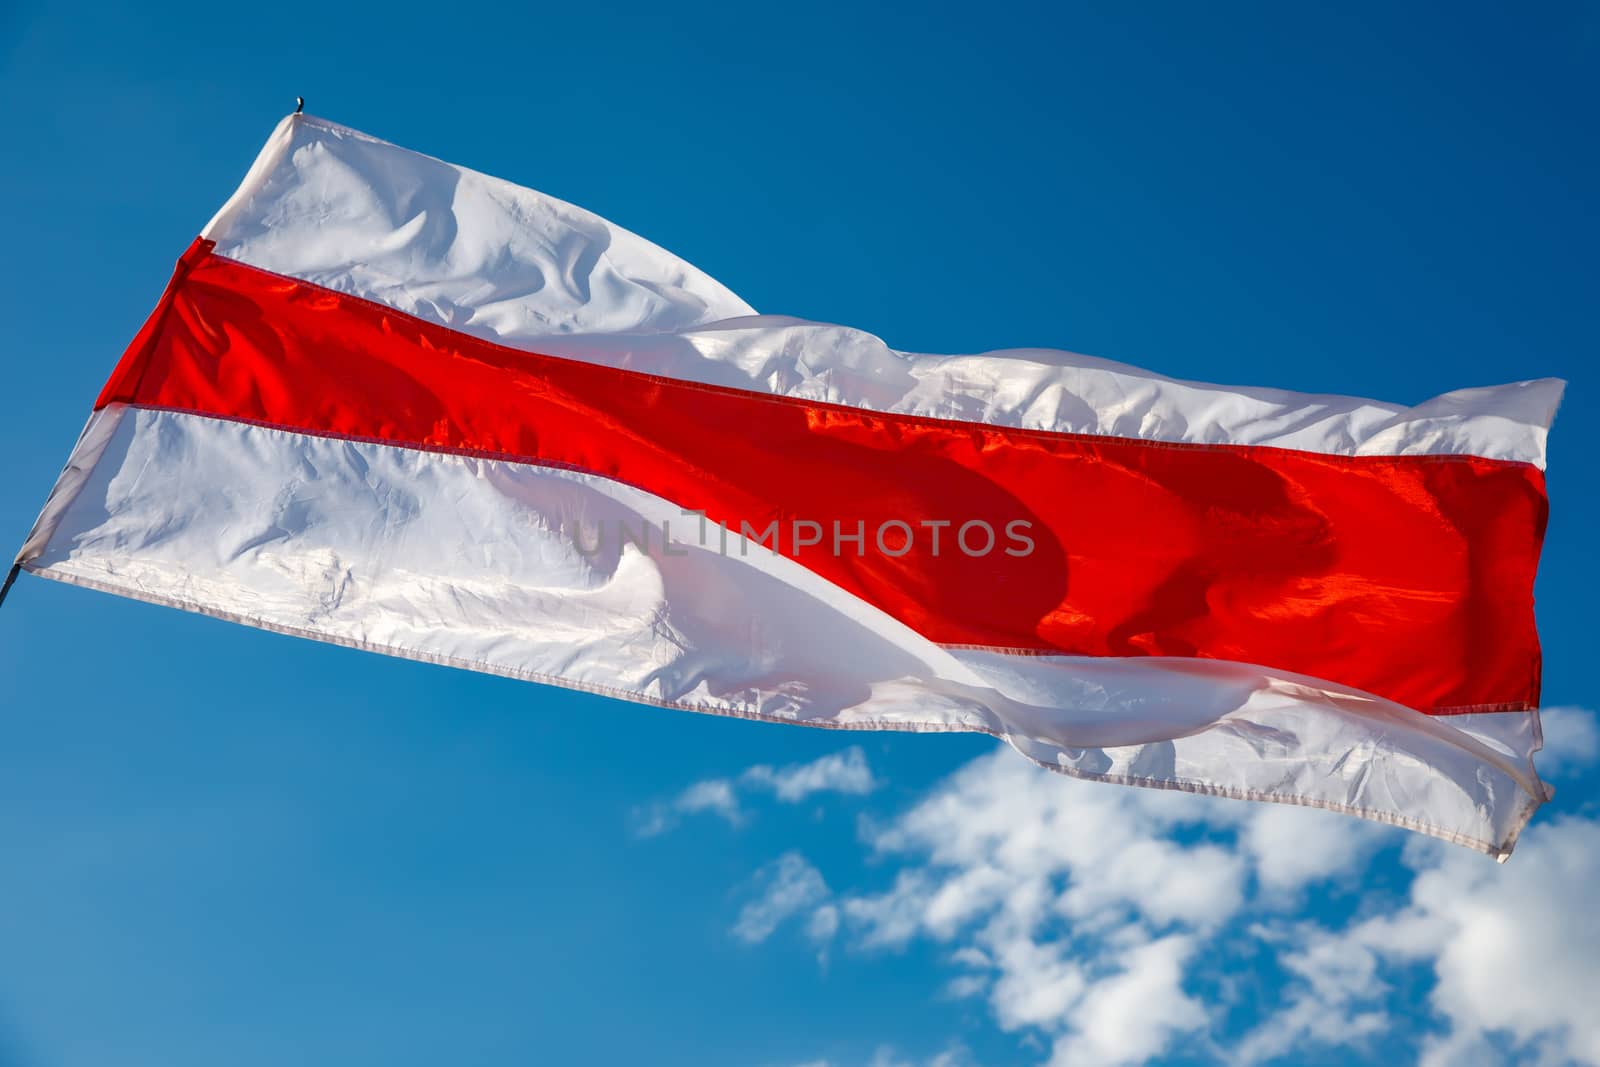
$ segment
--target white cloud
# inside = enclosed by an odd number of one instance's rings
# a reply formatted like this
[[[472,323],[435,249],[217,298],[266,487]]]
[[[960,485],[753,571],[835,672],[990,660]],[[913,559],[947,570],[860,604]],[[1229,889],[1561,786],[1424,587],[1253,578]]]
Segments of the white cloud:
[[[861,748],[853,746],[840,752],[829,754],[809,763],[790,765],[778,768],[762,765],[751,767],[740,777],[744,783],[768,788],[781,800],[788,803],[798,802],[816,793],[833,792],[850,795],[865,795],[878,786]]]
[[[891,1048],[884,1047],[877,1050],[869,1067],[973,1067],[973,1062],[965,1049],[955,1045],[926,1060],[919,1061],[902,1058]]]
[[[1203,797],[1181,797],[1189,803],[1174,805],[1170,794],[1087,785],[1044,772],[1002,750],[971,762],[899,820],[873,833],[870,843],[880,852],[923,854],[940,882],[929,894],[931,911],[923,917],[930,930],[945,929],[994,905],[1024,925],[1038,922],[1057,911],[1082,922],[1111,918],[1130,907],[1161,923],[1177,919],[1208,923],[1226,919],[1242,901],[1244,864],[1211,844],[1179,845],[1167,833],[1178,825],[1198,823],[1225,802]]]
[[[1378,999],[1388,988],[1379,976],[1384,962],[1422,962],[1436,977],[1428,1002],[1445,1030],[1427,1040],[1421,1060],[1425,1067],[1464,1067],[1481,1063],[1600,1063],[1600,1013],[1594,1012],[1595,989],[1600,983],[1600,925],[1593,917],[1594,886],[1600,885],[1600,822],[1568,815],[1530,829],[1511,862],[1498,866],[1462,849],[1431,843],[1407,850],[1408,861],[1416,872],[1408,898],[1399,908],[1363,919],[1338,932],[1304,923],[1275,938],[1290,945],[1280,960],[1303,981],[1284,1008],[1249,1036],[1239,1050],[1241,1063],[1281,1056],[1304,1042],[1343,1044],[1384,1031],[1390,1022]],[[1511,1055],[1494,1042],[1513,1046]]]
[[[757,888],[757,895],[743,907],[733,930],[735,936],[750,945],[766,940],[786,920],[812,908],[828,898],[829,890],[821,874],[799,852],[788,852],[758,872],[753,881]]]
[[[1529,831],[1512,861],[1500,867],[1472,862],[1473,857],[1434,849],[1434,863],[1417,874],[1408,910],[1399,918],[1423,933],[1409,948],[1430,954],[1438,981],[1431,995],[1432,1005],[1451,1023],[1456,1047],[1479,1045],[1486,1031],[1500,1031],[1525,1047],[1583,1063],[1600,1064],[1600,1014],[1595,1007],[1600,986],[1600,924],[1595,915],[1596,886],[1600,886],[1600,821],[1567,817]],[[1448,1044],[1435,1050],[1430,1062],[1441,1065],[1462,1059]]]
[[[1169,840],[1135,837],[1096,862],[1092,875],[1082,867],[1060,899],[1060,907],[1072,918],[1092,918],[1126,906],[1159,925],[1180,921],[1208,924],[1223,921],[1233,914],[1242,902],[1245,865],[1238,855],[1215,845],[1180,846]]]
[[[840,921],[838,908],[830,903],[815,909],[808,923],[806,930],[807,936],[816,943],[825,945],[836,935]]]
[[[1543,729],[1544,746],[1535,761],[1541,775],[1560,776],[1572,770],[1592,764],[1600,750],[1600,730],[1594,713],[1585,709],[1570,707],[1544,709],[1540,716]]]
[[[703,813],[712,813],[720,816],[731,825],[739,825],[744,819],[733,783],[726,779],[710,779],[692,784],[669,802],[654,804],[635,812],[635,832],[642,837],[656,836],[674,827],[682,816]]]
[[[906,1058],[889,1046],[880,1047],[874,1053],[867,1067],[976,1067],[967,1050],[959,1045],[954,1045],[928,1059],[920,1060]],[[810,1060],[797,1067],[836,1067],[835,1060]]]
[[[1242,820],[1239,841],[1253,865],[1261,887],[1272,892],[1293,892],[1344,871],[1359,869],[1362,860],[1386,840],[1393,839],[1389,831],[1377,824],[1353,818],[1341,813],[1277,804],[1256,805]]]
[[[917,935],[924,925],[927,898],[930,894],[927,881],[920,873],[903,870],[890,891],[876,896],[852,898],[844,902],[844,912],[864,928],[864,943],[870,947],[895,947],[903,945]]]
[[[948,982],[945,987],[945,994],[954,999],[959,999],[981,995],[986,991],[989,984],[987,978],[981,975],[968,974],[959,975]]]
[[[673,828],[683,816],[704,813],[716,814],[733,826],[741,825],[746,818],[739,793],[759,790],[772,793],[782,803],[796,803],[816,794],[829,792],[856,796],[868,794],[878,785],[862,750],[856,745],[842,751],[829,754],[810,762],[783,766],[757,765],[749,768],[735,779],[715,778],[693,783],[670,801],[650,805],[634,812],[635,832],[642,837],[655,836]]]
[[[962,942],[955,955],[971,971],[949,990],[958,995],[986,994],[996,1021],[1004,1030],[1036,1030],[1056,1041],[1057,1061],[1088,1065],[1138,1062],[1162,1051],[1176,1035],[1205,1026],[1205,1010],[1181,988],[1184,964],[1196,942],[1181,932],[1152,938],[1148,931],[1182,925],[1206,931],[1230,919],[1243,902],[1248,864],[1242,857],[1213,842],[1174,842],[1171,831],[1213,815],[1219,802],[1197,797],[1177,805],[1161,794],[1076,783],[1038,770],[1002,751],[970,763],[900,818],[868,833],[876,852],[911,859],[886,892],[848,896],[843,909],[863,947],[895,947],[918,937]],[[1087,955],[1080,948],[1089,939],[1110,950]]]
[[[991,988],[990,1003],[999,1025],[1006,1030],[1034,1027],[1049,1030],[1065,1023],[1071,1008],[1081,1000],[1088,987],[1088,981],[1081,963],[1070,954],[1070,946],[1063,942],[1040,942],[1023,936],[997,939],[992,951],[999,974]]]
[[[1057,1042],[1051,1060],[1052,1067],[1098,1064],[1115,1065],[1143,1063],[1163,1051],[1175,1035],[1203,1029],[1208,1020],[1203,1004],[1182,990],[1184,965],[1195,948],[1192,938],[1174,934],[1130,950],[1124,958],[1122,971],[1092,985],[1071,1011],[1069,1034]]]
[[[965,765],[893,819],[862,820],[862,840],[891,873],[876,886],[831,895],[821,874],[792,852],[763,871],[764,893],[739,918],[747,940],[759,940],[791,916],[801,917],[812,940],[864,952],[899,951],[918,941],[940,946],[952,970],[930,984],[929,995],[969,999],[1024,1045],[1049,1049],[1049,1064],[1100,1067],[1147,1062],[1179,1048],[1226,1063],[1293,1062],[1316,1047],[1422,1058],[1426,1067],[1466,1067],[1475,1063],[1600,1064],[1600,1014],[1590,1007],[1600,983],[1600,928],[1590,905],[1600,881],[1600,819],[1540,815],[1508,864],[1390,828],[1316,810],[1083,783],[1049,774],[1001,750]],[[1592,713],[1567,708],[1549,715],[1543,768],[1575,773],[1594,760],[1600,739]],[[1300,916],[1310,894],[1342,899],[1354,918],[1331,926]],[[780,794],[777,771],[749,776]],[[1368,884],[1375,857],[1388,879]],[[839,782],[838,766],[816,778]]]
[[[692,785],[681,794],[674,805],[678,811],[686,813],[713,812],[732,822],[737,822],[740,817],[736,795],[731,784],[725,780],[707,780]]]
[[[1284,1006],[1247,1034],[1232,1052],[1232,1059],[1241,1065],[1274,1060],[1306,1045],[1333,1046],[1357,1044],[1387,1029],[1390,1019],[1373,1004],[1388,988],[1379,976],[1380,960],[1369,943],[1371,928],[1356,936],[1339,936],[1308,922],[1273,930],[1253,925],[1248,934],[1264,943],[1286,946],[1278,960],[1289,976]]]

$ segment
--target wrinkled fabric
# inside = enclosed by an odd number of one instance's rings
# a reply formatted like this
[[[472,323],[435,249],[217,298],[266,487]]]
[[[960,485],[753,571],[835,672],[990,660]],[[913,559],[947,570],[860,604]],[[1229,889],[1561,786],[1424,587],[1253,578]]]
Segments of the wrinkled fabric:
[[[897,413],[1054,432],[1094,434],[1173,442],[1271,446],[1347,455],[1465,454],[1544,465],[1546,435],[1564,384],[1554,378],[1454,391],[1412,407],[1356,398],[1179,381],[1112,361],[1044,348],[939,357],[900,352],[860,329],[761,314],[696,268],[625,229],[555,198],[410,151],[303,114],[282,121],[237,193],[202,232],[222,256],[386,305],[423,319],[496,342],[681,379]]]
[[[670,707],[833,728],[987,732],[1060,772],[1107,781],[1331,808],[1440,836],[1503,857],[1546,792],[1530,761],[1541,742],[1536,711],[1430,716],[1358,688],[1224,656],[1089,656],[962,646],[851,586],[733,534],[713,549],[700,539],[583,545],[580,531],[599,520],[663,528],[683,521],[683,501],[578,462],[551,465],[542,454],[476,454],[450,437],[485,405],[469,405],[414,439],[393,435],[399,415],[375,428],[265,425],[278,416],[209,409],[140,392],[184,379],[193,397],[222,395],[249,307],[236,303],[195,316],[192,353],[217,360],[147,382],[148,354],[178,303],[166,298],[119,367],[17,560],[34,574],[298,636]],[[863,427],[865,412],[937,421],[985,442],[1009,431],[1080,436],[1092,447],[1271,448],[1300,459],[1419,457],[1544,468],[1547,433],[1563,384],[1549,379],[1457,391],[1411,408],[1368,400],[1183,382],[1108,361],[1040,348],[955,357],[901,353],[861,330],[757,313],[727,288],[661,248],[582,209],[305,115],[283,121],[236,193],[203,231],[210,255],[376,306],[401,333],[412,320],[527,353],[788,402],[843,405]],[[299,401],[332,395],[273,364],[236,394]],[[1315,493],[1294,504],[1314,515]]]
[[[683,519],[678,505],[613,481],[583,473],[283,432],[224,420],[113,405],[95,414],[72,459],[66,490],[53,498],[23,555],[33,574],[300,636],[415,659],[695,711],[834,728],[985,732],[1003,738],[1037,763],[1084,778],[1332,808],[1429,833],[1494,854],[1504,853],[1545,794],[1530,761],[1539,741],[1533,713],[1436,717],[1308,678],[1223,661],[1020,656],[941,647],[792,562],[736,537],[726,549],[697,542],[579,545],[570,531],[600,521],[669,526]]]
[[[630,484],[755,538],[770,529],[770,546],[938,643],[1087,656],[1181,656],[1242,661],[1321,678],[1434,714],[1524,709],[1538,702],[1539,651],[1532,594],[1547,506],[1543,474],[1530,464],[1455,455],[1348,456],[1249,446],[1186,445],[916,418],[683,381],[502,346],[207,252],[203,243],[186,254],[152,324],[119,369],[102,400],[200,413],[287,429],[590,471]]]

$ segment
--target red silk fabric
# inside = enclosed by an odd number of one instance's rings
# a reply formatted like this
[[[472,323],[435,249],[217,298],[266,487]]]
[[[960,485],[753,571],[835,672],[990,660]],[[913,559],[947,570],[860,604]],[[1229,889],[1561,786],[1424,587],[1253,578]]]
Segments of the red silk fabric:
[[[1537,706],[1540,667],[1531,592],[1547,513],[1543,474],[1532,465],[1466,456],[1339,456],[1267,447],[1181,444],[1041,432],[879,413],[641,374],[504,347],[372,303],[217,257],[198,241],[99,398],[421,449],[570,467],[629,483],[738,530],[780,522],[780,551],[939,643],[1076,655],[1208,657],[1252,663],[1338,682],[1429,712],[1506,710]],[[991,550],[969,555],[955,538],[959,527],[976,520],[995,531]],[[821,544],[797,547],[791,534],[797,521],[820,529]],[[833,543],[834,525],[864,540]],[[1032,549],[1005,532],[1019,521]],[[675,535],[699,536],[688,518]],[[987,540],[974,526],[967,548]]]

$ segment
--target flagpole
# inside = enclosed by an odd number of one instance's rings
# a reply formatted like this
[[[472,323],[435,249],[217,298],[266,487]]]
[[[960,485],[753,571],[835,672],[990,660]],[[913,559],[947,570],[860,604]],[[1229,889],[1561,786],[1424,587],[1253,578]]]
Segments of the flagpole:
[[[6,597],[20,572],[21,566],[20,562],[14,563],[0,587],[0,607],[4,604]]]

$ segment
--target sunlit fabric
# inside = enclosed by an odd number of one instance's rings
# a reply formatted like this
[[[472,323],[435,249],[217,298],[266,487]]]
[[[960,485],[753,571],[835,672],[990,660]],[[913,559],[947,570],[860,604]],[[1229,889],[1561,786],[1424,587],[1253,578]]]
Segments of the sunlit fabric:
[[[669,253],[581,209],[306,116],[282,123],[241,187],[185,255],[157,309],[118,365],[18,561],[31,573],[314,639],[690,710],[833,727],[990,732],[1042,764],[1086,778],[1337,808],[1504,855],[1546,792],[1534,772],[1540,664],[1531,593],[1546,519],[1545,438],[1562,386],[1550,379],[1452,393],[1412,408],[1350,398],[1184,383],[1111,362],[1042,349],[948,357],[900,353],[859,330],[757,314],[727,289]]]

